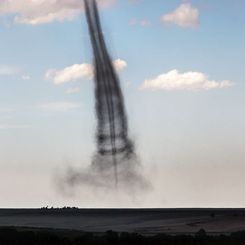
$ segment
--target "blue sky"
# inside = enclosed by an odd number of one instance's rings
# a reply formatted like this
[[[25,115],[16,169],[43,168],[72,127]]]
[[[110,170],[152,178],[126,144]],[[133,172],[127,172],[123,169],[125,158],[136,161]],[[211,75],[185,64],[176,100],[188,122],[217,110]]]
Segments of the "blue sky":
[[[208,0],[179,1],[157,0],[100,0],[101,17],[108,46],[120,76],[126,102],[129,119],[131,137],[135,140],[137,150],[147,175],[153,179],[154,190],[147,199],[138,203],[125,202],[125,205],[158,206],[162,207],[185,206],[234,207],[245,205],[245,199],[242,194],[245,185],[244,176],[245,117],[244,108],[245,100],[244,75],[245,53],[244,45],[245,41],[245,2],[241,0],[212,1]],[[58,192],[55,186],[54,175],[67,165],[87,167],[95,149],[94,138],[96,124],[94,114],[94,102],[91,59],[92,54],[85,20],[80,0],[51,2],[47,0],[29,1],[13,1],[5,0],[0,2],[0,178],[2,183],[0,189],[0,207],[55,205],[70,205],[83,206],[90,205],[99,206],[118,205],[113,203],[90,199],[86,201],[78,194],[74,197],[65,197]]]

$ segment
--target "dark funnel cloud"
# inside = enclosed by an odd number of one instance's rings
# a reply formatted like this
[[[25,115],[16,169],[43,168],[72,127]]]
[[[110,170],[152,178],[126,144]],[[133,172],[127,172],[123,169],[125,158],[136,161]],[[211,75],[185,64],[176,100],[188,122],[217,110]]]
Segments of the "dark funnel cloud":
[[[95,93],[96,105],[97,130],[96,135],[97,150],[93,158],[92,163],[88,170],[78,173],[71,169],[68,175],[68,181],[70,185],[74,185],[78,182],[92,186],[107,187],[115,186],[121,188],[130,187],[130,189],[145,186],[147,186],[146,181],[141,177],[139,161],[137,159],[134,149],[134,145],[128,136],[128,126],[124,103],[123,95],[120,86],[120,82],[115,70],[106,46],[102,30],[96,0],[84,0],[85,11],[93,52]]]

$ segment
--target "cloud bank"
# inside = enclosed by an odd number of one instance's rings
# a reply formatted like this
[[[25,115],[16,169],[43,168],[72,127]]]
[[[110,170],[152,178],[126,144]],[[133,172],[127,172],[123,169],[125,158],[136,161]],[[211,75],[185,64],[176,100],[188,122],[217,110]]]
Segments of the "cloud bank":
[[[0,15],[14,15],[14,22],[21,24],[29,24],[34,25],[50,23],[50,22],[57,21],[61,22],[67,20],[72,20],[78,16],[83,10],[83,1],[79,0],[0,0]],[[97,0],[101,8],[112,6],[117,0]]]
[[[220,89],[232,86],[234,84],[232,81],[226,80],[220,81],[210,80],[206,74],[199,72],[194,72],[192,71],[181,73],[177,70],[172,70],[164,74],[162,74],[153,79],[147,80],[145,80],[141,87],[141,89],[161,90],[173,91],[174,90],[181,90],[198,91],[203,90]]]
[[[161,16],[161,22],[162,22],[166,24],[172,24],[177,25],[184,28],[192,27],[195,28],[199,25],[199,10],[196,8],[192,7],[190,3],[182,3],[177,9],[170,13]]]

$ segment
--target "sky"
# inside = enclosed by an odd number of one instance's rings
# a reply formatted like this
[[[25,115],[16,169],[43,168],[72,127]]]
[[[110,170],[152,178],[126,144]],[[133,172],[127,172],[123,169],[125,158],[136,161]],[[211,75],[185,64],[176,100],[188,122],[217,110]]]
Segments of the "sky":
[[[153,0],[98,0],[105,37],[116,69],[120,77],[125,99],[129,121],[130,137],[135,141],[136,149],[145,173],[153,185],[150,192],[132,198],[123,196],[106,198],[95,198],[93,191],[77,189],[70,195],[64,194],[57,186],[57,176],[68,167],[84,168],[89,165],[95,149],[95,134],[96,126],[95,115],[92,55],[89,37],[81,0],[64,0],[60,1],[40,0],[2,0],[0,4],[0,179],[0,207],[38,207],[45,206],[116,207],[244,207],[245,203],[244,191],[245,183],[245,138],[245,90],[244,75],[245,53],[244,45],[245,41],[245,0]]]

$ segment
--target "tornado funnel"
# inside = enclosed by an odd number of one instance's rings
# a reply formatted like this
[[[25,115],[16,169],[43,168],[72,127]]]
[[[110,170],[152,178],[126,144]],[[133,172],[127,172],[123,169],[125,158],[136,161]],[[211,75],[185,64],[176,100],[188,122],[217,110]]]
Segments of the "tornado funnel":
[[[112,60],[107,49],[101,26],[96,0],[84,0],[85,10],[93,52],[94,72],[95,93],[96,103],[97,129],[96,136],[97,148],[93,163],[93,167],[105,171],[113,171],[115,185],[117,186],[119,181],[118,176],[123,168],[122,164],[129,165],[124,163],[135,156],[133,143],[128,136],[128,127],[127,116],[125,111],[124,100],[120,85],[120,82],[113,65]]]

